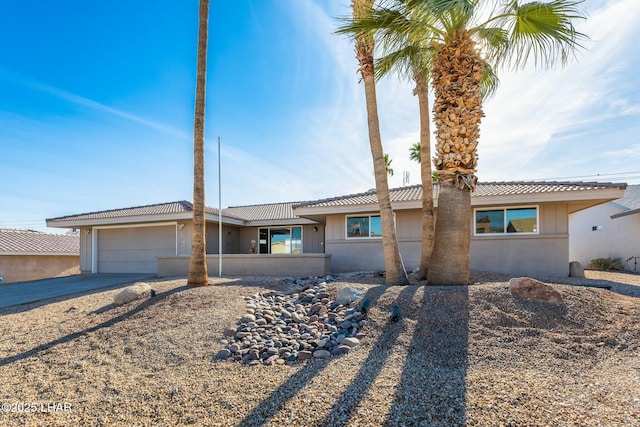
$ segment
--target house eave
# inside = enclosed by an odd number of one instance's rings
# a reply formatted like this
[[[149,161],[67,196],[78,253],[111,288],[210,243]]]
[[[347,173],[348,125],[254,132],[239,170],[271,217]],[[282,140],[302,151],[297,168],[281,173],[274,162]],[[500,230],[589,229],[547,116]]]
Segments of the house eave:
[[[582,206],[581,209],[610,201],[619,198],[624,194],[624,190],[619,188],[605,188],[607,189],[591,190],[564,191],[541,193],[520,194],[508,195],[476,196],[471,197],[471,206],[477,206],[515,204],[524,204],[554,202],[565,202]]]
[[[248,227],[255,226],[284,226],[305,225],[318,224],[318,222],[310,219],[304,218],[295,218],[293,219],[279,219],[261,220],[247,221],[243,224]]]
[[[636,214],[640,214],[640,208],[637,209],[629,210],[628,210],[624,212],[618,213],[610,216],[611,219],[614,219],[627,216]]]
[[[323,216],[330,214],[343,214],[379,212],[379,207],[378,203],[368,203],[366,204],[330,206],[314,207],[305,207],[293,208],[296,215],[307,217]],[[409,200],[411,201],[392,202],[392,208],[394,211],[420,209],[421,207],[421,200]]]
[[[17,251],[13,252],[0,252],[0,256],[75,256],[79,256],[79,253],[59,252],[28,252]]]
[[[187,221],[193,218],[192,212],[184,212],[182,213],[155,215],[127,216],[114,218],[82,219],[75,220],[72,218],[61,220],[46,220],[47,227],[64,228],[71,228],[90,227],[112,225],[139,224],[172,221]],[[244,225],[244,221],[236,218],[222,216],[222,220],[223,224]],[[218,214],[206,213],[205,217],[208,222],[218,222]]]

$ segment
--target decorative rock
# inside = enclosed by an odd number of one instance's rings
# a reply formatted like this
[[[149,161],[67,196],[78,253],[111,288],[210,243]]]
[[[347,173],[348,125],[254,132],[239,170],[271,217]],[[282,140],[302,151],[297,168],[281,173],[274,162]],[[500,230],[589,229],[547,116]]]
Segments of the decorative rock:
[[[240,321],[243,323],[254,322],[256,321],[256,319],[255,315],[250,313],[246,313],[241,319]]]
[[[575,261],[571,261],[569,265],[569,276],[572,277],[581,278],[585,278],[585,274],[584,269],[580,263],[581,262]]]
[[[120,305],[125,304],[138,299],[144,298],[150,295],[151,287],[147,283],[143,282],[138,282],[133,285],[129,286],[124,289],[114,297],[114,305]]]
[[[216,357],[216,360],[227,360],[232,353],[229,349],[222,349],[217,353]]]
[[[338,290],[335,302],[339,304],[344,305],[348,303],[357,301],[362,298],[366,290],[365,288],[350,286],[352,287],[346,287]]]
[[[340,345],[336,347],[331,351],[332,356],[333,355],[338,355],[347,354],[350,350],[352,348],[346,345]]]
[[[276,292],[267,292],[244,297],[247,309],[235,329],[229,328],[224,333],[229,339],[219,341],[228,347],[219,352],[215,359],[238,361],[251,365],[278,365],[348,353],[351,347],[357,345],[360,338],[366,336],[359,330],[365,325],[364,314],[359,311],[355,301],[362,297],[367,288],[360,287],[347,288],[342,301],[337,302],[330,299],[332,293],[324,282],[317,278],[293,279],[283,279],[285,286],[297,288],[295,292],[287,294]]]
[[[326,358],[331,356],[331,353],[327,350],[321,349],[313,352],[313,357],[316,358]]]
[[[559,292],[549,285],[534,279],[526,277],[522,277],[520,278],[512,278],[509,282],[509,289],[512,295],[529,301],[544,302],[557,305],[561,305],[563,301],[562,297]]]
[[[345,338],[341,343],[342,345],[346,345],[350,347],[354,347],[358,345],[359,343],[359,339],[352,337],[348,337],[350,338]]]
[[[310,351],[304,350],[297,352],[297,359],[300,360],[307,360],[312,358],[313,357],[313,353]]]

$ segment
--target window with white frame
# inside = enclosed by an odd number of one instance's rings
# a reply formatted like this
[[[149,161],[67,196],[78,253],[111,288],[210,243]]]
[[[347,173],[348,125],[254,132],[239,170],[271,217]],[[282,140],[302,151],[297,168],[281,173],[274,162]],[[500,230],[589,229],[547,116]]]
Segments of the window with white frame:
[[[476,209],[474,217],[475,235],[520,233],[529,234],[538,234],[539,227],[538,214],[538,206],[532,207],[504,208],[480,209]]]
[[[379,215],[361,215],[359,216],[346,216],[346,238],[382,238],[382,227]]]

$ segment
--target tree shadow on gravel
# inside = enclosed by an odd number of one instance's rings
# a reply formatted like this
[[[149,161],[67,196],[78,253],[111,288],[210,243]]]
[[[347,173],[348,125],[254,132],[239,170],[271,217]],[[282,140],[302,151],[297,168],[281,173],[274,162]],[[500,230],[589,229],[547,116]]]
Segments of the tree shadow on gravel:
[[[320,374],[337,356],[333,356],[325,359],[317,359],[307,362],[305,366],[290,377],[256,407],[241,421],[236,426],[238,427],[263,425],[279,411],[299,392],[304,388],[309,381]],[[389,286],[380,286],[370,287],[365,294],[362,300],[369,299],[372,307]],[[320,425],[330,425],[324,423]]]
[[[350,384],[333,406],[331,410],[319,425],[328,426],[345,425],[352,416],[358,405],[367,393],[385,365],[392,352],[398,338],[405,329],[406,325],[401,312],[400,318],[395,322],[389,321],[373,346],[359,371]],[[397,297],[395,301],[411,301],[418,288],[417,286],[405,286]]]
[[[418,310],[417,322],[393,403],[385,425],[394,426],[424,425],[433,426],[459,426],[466,425],[466,382],[469,327],[469,293],[468,286],[435,287],[425,285],[423,301]]]
[[[148,298],[130,310],[99,324],[81,331],[75,332],[28,350],[9,357],[0,358],[0,367],[34,356],[38,356],[41,353],[61,344],[65,344],[78,338],[104,328],[107,328],[127,319],[136,314],[172,295],[191,288],[187,286],[181,286],[164,292],[158,293],[152,298]],[[111,304],[105,307],[112,307]]]

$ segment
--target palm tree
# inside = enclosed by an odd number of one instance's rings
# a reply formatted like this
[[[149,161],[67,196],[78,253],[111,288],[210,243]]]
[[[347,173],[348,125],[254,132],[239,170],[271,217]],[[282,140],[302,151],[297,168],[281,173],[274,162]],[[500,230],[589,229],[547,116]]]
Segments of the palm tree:
[[[422,203],[422,249],[418,273],[418,277],[425,280],[433,246],[434,232],[433,194],[430,141],[430,125],[428,101],[428,84],[432,61],[435,52],[424,32],[415,32],[411,29],[416,27],[413,21],[421,18],[409,9],[407,0],[395,0],[390,7],[375,8],[368,16],[355,17],[338,30],[339,33],[356,33],[364,31],[374,31],[382,42],[385,55],[375,62],[375,72],[377,80],[395,70],[401,78],[411,78],[415,84],[414,95],[417,95],[420,115],[420,128],[419,157],[421,165]]]
[[[434,116],[436,127],[437,155],[434,161],[440,182],[436,236],[427,282],[434,285],[469,284],[469,251],[471,231],[471,212],[470,193],[476,185],[477,153],[480,120],[483,116],[482,103],[482,80],[486,65],[505,66],[515,69],[522,68],[532,56],[536,66],[551,67],[559,60],[564,64],[570,55],[581,47],[580,41],[586,37],[575,29],[572,20],[585,18],[576,7],[581,1],[563,0],[523,3],[518,0],[497,3],[479,0],[410,0],[414,12],[424,16],[419,21],[429,34],[436,52],[433,63],[432,82],[435,91]],[[488,2],[495,4],[486,22],[475,24]]]
[[[359,71],[364,82],[370,145],[372,155],[376,187],[376,191],[380,212],[382,231],[382,240],[386,274],[385,279],[385,284],[408,284],[408,279],[402,261],[399,250],[388,186],[387,172],[382,145],[379,124],[375,83],[374,64],[374,40],[373,33],[367,31],[355,34],[355,47],[357,58],[359,62]],[[371,12],[374,0],[352,0],[353,18],[366,18]]]
[[[208,274],[206,260],[206,242],[205,237],[206,231],[205,208],[204,161],[204,138],[205,104],[206,72],[206,64],[208,33],[209,0],[200,0],[199,11],[199,25],[197,59],[196,98],[194,128],[194,162],[193,227],[192,247],[188,279],[188,285],[197,286],[208,286]]]
[[[394,175],[394,171],[392,167],[391,168],[392,159],[390,159],[389,154],[384,154],[384,159],[385,163],[386,171],[389,176],[393,176]]]

